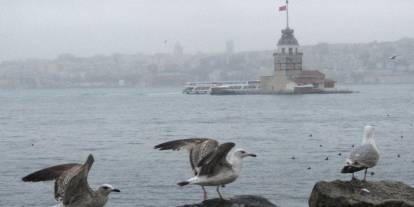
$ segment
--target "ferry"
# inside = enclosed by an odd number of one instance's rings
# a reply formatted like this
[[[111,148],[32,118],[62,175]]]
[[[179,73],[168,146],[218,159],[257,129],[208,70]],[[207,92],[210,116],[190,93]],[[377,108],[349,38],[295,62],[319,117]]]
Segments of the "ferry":
[[[217,95],[246,94],[251,94],[260,93],[260,81],[256,80],[252,81],[246,81],[229,83],[211,87],[209,93],[209,94],[213,95]]]
[[[257,91],[259,91],[260,87],[260,81],[256,80],[251,81],[232,81],[210,82],[188,82],[184,88],[183,91],[184,94],[209,94],[214,95],[235,94],[242,94],[251,93]]]
[[[183,93],[186,94],[208,94],[211,87],[214,86],[214,83],[210,82],[188,82],[183,90]]]

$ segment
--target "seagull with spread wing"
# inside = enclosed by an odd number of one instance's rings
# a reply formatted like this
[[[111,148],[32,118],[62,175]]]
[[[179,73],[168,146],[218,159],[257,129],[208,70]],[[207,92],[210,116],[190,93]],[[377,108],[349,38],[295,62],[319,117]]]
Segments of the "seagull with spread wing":
[[[224,186],[236,180],[240,174],[242,166],[242,159],[247,156],[256,157],[256,154],[248,153],[245,150],[239,149],[229,153],[236,144],[230,142],[221,144],[219,145],[218,141],[210,138],[191,138],[189,139],[183,139],[166,142],[155,146],[155,149],[166,150],[175,150],[186,149],[189,153],[189,157],[194,176],[186,181],[180,182],[177,184],[181,186],[190,184],[199,185],[202,187],[204,194],[204,200],[207,200],[207,193],[204,186],[217,186],[217,191],[221,199],[223,198],[219,190],[220,186]]]
[[[371,126],[365,126],[364,130],[364,134],[362,144],[354,149],[346,160],[346,164],[341,171],[341,173],[352,173],[352,179],[355,179],[354,173],[363,170],[365,170],[363,181],[367,180],[366,179],[367,169],[376,166],[379,159],[379,152],[374,139],[374,128]]]
[[[103,207],[106,203],[111,192],[120,192],[120,190],[113,188],[111,185],[107,184],[102,185],[96,190],[91,189],[87,181],[88,174],[94,161],[94,157],[90,154],[84,164],[71,163],[54,166],[43,169],[30,174],[21,179],[26,182],[34,182],[55,180],[54,190],[55,192],[55,199],[60,202],[59,207]]]

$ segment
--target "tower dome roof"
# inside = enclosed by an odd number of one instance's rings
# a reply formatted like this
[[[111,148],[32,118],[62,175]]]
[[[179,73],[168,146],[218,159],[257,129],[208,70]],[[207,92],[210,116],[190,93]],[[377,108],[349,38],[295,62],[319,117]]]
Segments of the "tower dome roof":
[[[278,44],[279,45],[299,45],[297,40],[294,36],[294,30],[289,28],[285,28],[287,29],[282,30],[282,37],[279,39]]]

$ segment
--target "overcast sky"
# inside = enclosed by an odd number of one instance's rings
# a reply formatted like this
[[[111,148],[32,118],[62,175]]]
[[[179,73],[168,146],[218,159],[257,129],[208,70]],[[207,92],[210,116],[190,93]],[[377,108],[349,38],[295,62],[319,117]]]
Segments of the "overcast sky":
[[[90,56],[96,54],[106,54],[121,53],[132,54],[139,53],[170,52],[175,42],[180,42],[185,52],[190,53],[199,51],[208,52],[224,51],[224,41],[233,40],[237,51],[274,49],[281,29],[285,27],[285,13],[277,10],[278,6],[283,5],[285,0],[0,0],[0,60],[31,58],[53,58],[62,53],[70,53],[80,56]],[[307,45],[321,42],[336,43],[352,43],[378,41],[391,41],[406,37],[414,37],[414,0],[290,0],[290,25],[294,30],[300,44]]]

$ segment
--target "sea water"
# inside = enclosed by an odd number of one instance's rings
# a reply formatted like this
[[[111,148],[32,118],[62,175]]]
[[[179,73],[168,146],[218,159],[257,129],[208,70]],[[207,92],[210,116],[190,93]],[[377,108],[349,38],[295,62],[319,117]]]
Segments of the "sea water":
[[[260,195],[281,206],[305,207],[314,184],[321,180],[350,179],[350,175],[341,175],[340,170],[353,145],[361,142],[364,125],[370,124],[376,128],[375,137],[381,156],[378,165],[371,170],[376,173],[367,180],[389,179],[402,181],[414,186],[414,85],[360,85],[350,87],[360,92],[351,94],[285,95],[247,95],[231,96],[185,95],[180,93],[180,88],[143,89],[136,88],[0,90],[0,206],[50,206],[56,203],[53,197],[53,182],[25,183],[20,179],[27,174],[48,166],[71,162],[83,163],[90,152],[96,157],[89,178],[90,185],[94,188],[106,182],[120,189],[121,193],[112,193],[107,206],[113,207],[134,206],[164,207],[195,203],[202,200],[202,189],[197,186],[180,187],[175,184],[192,176],[186,151],[173,152],[153,150],[153,146],[164,141],[194,137],[211,137],[223,142],[235,142],[237,147],[258,154],[256,158],[246,157],[241,175],[235,182],[221,190],[225,197],[246,194]],[[210,197],[217,197],[214,187],[208,189]]]

